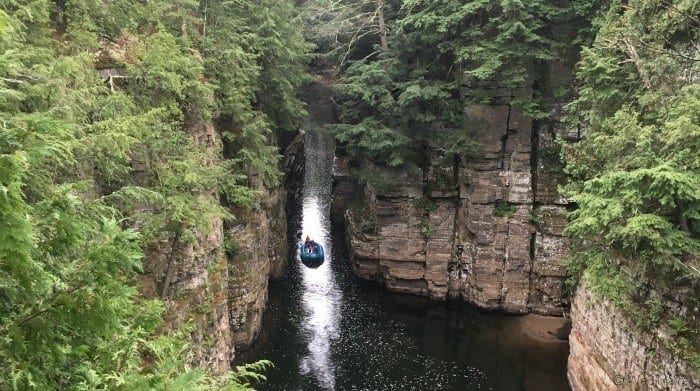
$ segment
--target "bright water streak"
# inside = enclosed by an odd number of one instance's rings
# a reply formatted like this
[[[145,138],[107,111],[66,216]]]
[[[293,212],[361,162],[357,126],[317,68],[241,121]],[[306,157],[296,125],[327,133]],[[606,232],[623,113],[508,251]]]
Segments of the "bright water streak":
[[[327,185],[330,181],[330,164],[327,160],[331,158],[328,136],[311,126],[307,132],[305,145],[307,162],[303,198],[302,238],[309,236],[325,248],[326,260],[318,268],[300,267],[302,288],[301,301],[303,310],[301,324],[308,352],[301,360],[299,369],[301,374],[314,376],[321,387],[328,390],[335,389],[336,378],[335,369],[332,364],[330,348],[333,340],[337,339],[339,335],[340,314],[338,310],[342,302],[342,293],[335,280],[331,266],[330,213],[330,193]]]

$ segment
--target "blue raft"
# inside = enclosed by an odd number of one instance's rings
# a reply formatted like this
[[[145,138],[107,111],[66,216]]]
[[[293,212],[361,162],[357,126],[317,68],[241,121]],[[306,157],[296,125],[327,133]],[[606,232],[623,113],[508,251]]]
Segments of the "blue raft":
[[[311,246],[307,246],[302,243],[300,254],[302,261],[324,261],[324,252],[323,248],[320,244],[316,244],[313,248],[308,248]]]

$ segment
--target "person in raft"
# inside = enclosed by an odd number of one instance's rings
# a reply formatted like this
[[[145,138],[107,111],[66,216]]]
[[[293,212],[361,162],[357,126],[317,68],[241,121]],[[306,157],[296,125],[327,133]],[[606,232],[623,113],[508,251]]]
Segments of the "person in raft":
[[[305,245],[308,253],[312,254],[317,252],[318,247],[316,242],[310,238],[311,237],[307,235],[305,241]]]

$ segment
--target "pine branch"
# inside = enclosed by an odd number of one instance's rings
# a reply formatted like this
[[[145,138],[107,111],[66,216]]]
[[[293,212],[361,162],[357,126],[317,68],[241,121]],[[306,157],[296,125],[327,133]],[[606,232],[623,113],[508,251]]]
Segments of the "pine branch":
[[[38,310],[22,319],[22,320],[14,323],[15,327],[20,327],[27,323],[33,319],[47,312],[53,308],[54,308],[59,306],[63,304],[56,304],[57,300],[62,297],[73,293],[85,287],[86,286],[78,286],[67,291],[59,293],[49,300],[51,302],[45,308]]]

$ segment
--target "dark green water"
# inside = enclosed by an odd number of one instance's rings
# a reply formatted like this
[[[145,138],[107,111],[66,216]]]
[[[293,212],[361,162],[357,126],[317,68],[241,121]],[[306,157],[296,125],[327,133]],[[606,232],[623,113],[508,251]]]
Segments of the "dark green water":
[[[307,267],[295,256],[284,281],[271,284],[261,335],[253,347],[238,356],[241,361],[252,361],[265,358],[274,362],[275,368],[267,371],[268,382],[256,387],[261,390],[507,390],[557,391],[569,389],[566,377],[567,343],[550,344],[532,339],[522,331],[517,317],[479,311],[461,302],[431,302],[423,298],[389,293],[371,283],[361,281],[354,277],[349,267],[341,227],[331,227],[329,215],[333,150],[331,137],[312,127],[306,135],[307,166],[303,202],[290,217],[290,238],[309,234],[326,248],[326,261],[318,267]]]

